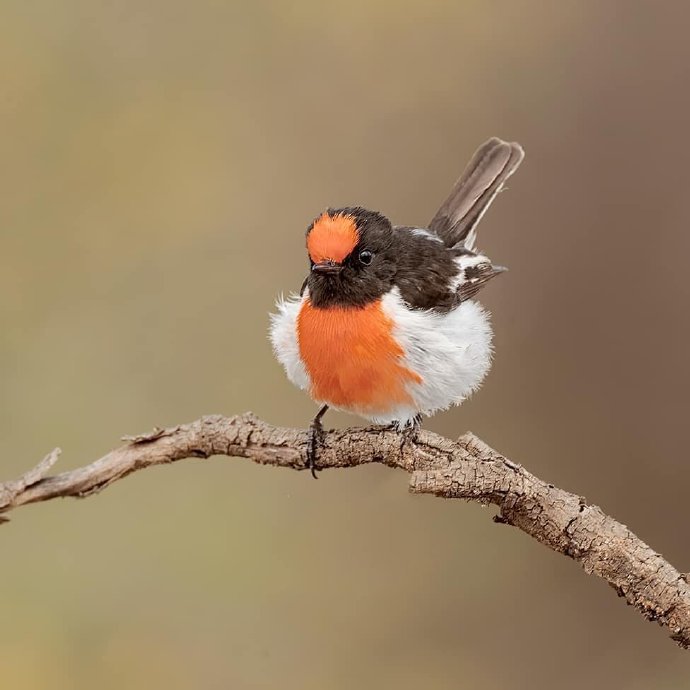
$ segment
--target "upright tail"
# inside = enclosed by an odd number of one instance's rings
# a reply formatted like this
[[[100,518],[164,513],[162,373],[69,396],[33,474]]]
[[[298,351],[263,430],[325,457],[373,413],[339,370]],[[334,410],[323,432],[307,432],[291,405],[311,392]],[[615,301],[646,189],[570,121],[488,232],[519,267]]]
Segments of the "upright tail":
[[[449,196],[439,209],[429,225],[429,229],[436,233],[443,241],[446,246],[451,247],[461,244],[469,250],[474,250],[476,238],[476,226],[508,178],[519,166],[525,153],[519,144],[506,142],[494,136],[479,147],[462,174],[455,184]]]

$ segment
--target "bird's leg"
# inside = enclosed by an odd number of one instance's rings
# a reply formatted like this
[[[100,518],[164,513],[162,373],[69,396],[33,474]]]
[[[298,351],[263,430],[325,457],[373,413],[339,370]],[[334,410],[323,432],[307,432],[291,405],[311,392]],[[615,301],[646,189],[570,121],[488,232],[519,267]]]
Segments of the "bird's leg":
[[[324,432],[321,421],[324,415],[329,408],[328,404],[324,404],[319,410],[310,425],[308,433],[307,450],[307,466],[310,470],[313,478],[317,479],[317,460],[319,447],[323,444]]]

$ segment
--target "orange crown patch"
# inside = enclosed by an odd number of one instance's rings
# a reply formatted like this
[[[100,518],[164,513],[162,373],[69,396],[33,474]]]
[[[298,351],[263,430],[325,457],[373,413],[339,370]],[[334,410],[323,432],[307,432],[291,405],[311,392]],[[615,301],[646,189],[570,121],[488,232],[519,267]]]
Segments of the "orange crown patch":
[[[348,215],[340,214],[331,217],[328,212],[324,212],[314,223],[307,237],[307,247],[311,260],[316,263],[327,261],[342,263],[353,250],[359,240],[359,233],[353,217]]]

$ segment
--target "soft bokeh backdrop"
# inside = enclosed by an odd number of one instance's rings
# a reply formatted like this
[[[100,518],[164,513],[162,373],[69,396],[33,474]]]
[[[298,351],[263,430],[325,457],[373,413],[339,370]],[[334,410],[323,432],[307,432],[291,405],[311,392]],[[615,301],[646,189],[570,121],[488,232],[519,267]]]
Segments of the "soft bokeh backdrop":
[[[479,246],[512,270],[481,293],[495,320],[497,357],[489,381],[469,404],[430,420],[427,427],[454,437],[469,428],[543,478],[582,494],[622,520],[682,570],[690,570],[688,420],[690,300],[688,23],[690,4],[682,2],[563,0],[557,3],[418,0],[251,2],[159,0],[4,0],[0,6],[0,472],[11,479],[59,443],[62,470],[94,460],[126,434],[194,419],[202,414],[252,411],[277,424],[306,426],[315,406],[284,379],[266,340],[267,316],[278,293],[299,288],[306,267],[302,231],[324,206],[363,203],[407,224],[427,222],[476,146],[491,134],[521,141],[527,161],[483,222]],[[491,523],[492,508],[407,495],[406,476],[377,466],[310,477],[223,458],[146,471],[94,498],[23,508],[0,531],[3,591],[0,661],[2,685],[13,690],[118,688],[435,688],[690,688],[689,657],[597,580],[517,531]],[[357,423],[351,417],[331,415],[331,424]]]

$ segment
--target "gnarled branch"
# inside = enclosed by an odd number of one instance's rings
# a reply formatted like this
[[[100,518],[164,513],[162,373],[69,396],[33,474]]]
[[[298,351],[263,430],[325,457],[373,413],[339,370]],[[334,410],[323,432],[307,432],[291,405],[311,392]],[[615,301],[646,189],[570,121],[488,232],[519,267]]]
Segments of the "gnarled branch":
[[[690,587],[687,578],[624,526],[584,499],[540,480],[518,464],[510,461],[469,432],[455,442],[426,431],[420,431],[415,441],[403,441],[398,433],[379,427],[329,431],[319,458],[321,468],[345,468],[375,461],[411,473],[410,490],[416,493],[428,493],[445,498],[461,498],[497,505],[500,511],[494,520],[516,526],[551,549],[568,556],[580,563],[586,572],[600,576],[645,617],[667,627],[672,638],[684,648],[690,647]],[[307,431],[270,426],[249,413],[234,417],[210,416],[188,424],[124,439],[125,444],[87,466],[53,476],[46,476],[59,457],[57,449],[19,479],[0,484],[0,518],[18,506],[65,496],[84,497],[99,491],[138,469],[188,458],[218,455],[248,458],[258,463],[301,470],[306,466]]]

